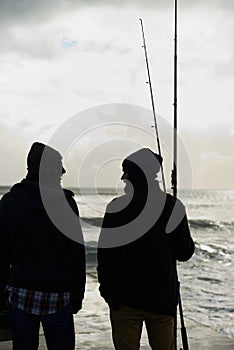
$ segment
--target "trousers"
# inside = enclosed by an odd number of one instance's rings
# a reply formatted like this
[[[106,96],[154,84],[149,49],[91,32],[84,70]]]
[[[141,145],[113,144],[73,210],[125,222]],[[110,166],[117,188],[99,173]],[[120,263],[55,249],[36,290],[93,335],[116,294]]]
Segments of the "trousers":
[[[39,336],[40,322],[42,325],[48,350],[75,350],[75,336],[73,314],[70,306],[67,307],[55,313],[47,315],[35,315],[24,312],[12,307],[10,311],[11,315],[11,320],[13,332],[13,350],[37,350],[39,345]]]
[[[110,307],[110,318],[112,329],[112,338],[116,350],[136,350],[140,349],[140,342],[143,324],[145,322],[150,348],[154,350],[174,350],[174,318],[171,316],[160,315],[154,312],[144,311],[124,305],[120,305],[122,306],[116,310]]]

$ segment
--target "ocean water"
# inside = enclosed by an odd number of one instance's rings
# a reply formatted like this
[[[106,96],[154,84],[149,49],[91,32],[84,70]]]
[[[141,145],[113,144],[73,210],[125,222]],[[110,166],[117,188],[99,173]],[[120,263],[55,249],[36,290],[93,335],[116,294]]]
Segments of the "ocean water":
[[[181,291],[184,313],[186,317],[226,335],[234,339],[234,307],[233,303],[234,297],[234,241],[233,237],[234,229],[234,190],[200,190],[186,191],[179,191],[178,196],[186,206],[192,235],[194,239],[196,247],[194,256],[187,262],[178,264],[178,271],[181,284]],[[106,206],[109,201],[121,192],[114,189],[101,189],[97,191],[85,189],[81,190],[73,188],[79,209],[86,247],[87,261],[87,286],[83,309],[78,314],[75,318],[78,342],[82,341],[82,349],[112,349],[110,327],[108,316],[108,308],[99,295],[96,274],[96,246],[100,231],[100,227]],[[5,187],[0,187],[0,196],[9,189]],[[142,345],[147,344],[143,337]],[[106,344],[111,344],[108,348]]]
[[[234,338],[234,257],[234,241],[233,237],[234,229],[234,190],[195,190],[187,207],[188,214],[192,235],[196,243],[196,249],[195,254],[191,260],[184,264],[178,265],[185,311],[190,318],[229,336]],[[186,201],[186,192],[181,192],[181,199]]]

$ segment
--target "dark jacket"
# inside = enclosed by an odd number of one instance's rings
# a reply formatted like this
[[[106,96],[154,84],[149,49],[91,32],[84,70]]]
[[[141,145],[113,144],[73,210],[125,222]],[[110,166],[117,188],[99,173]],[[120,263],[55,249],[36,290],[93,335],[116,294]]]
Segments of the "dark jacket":
[[[72,292],[74,296],[73,305],[75,309],[80,308],[84,296],[85,284],[85,251],[83,243],[83,236],[78,217],[76,227],[76,241],[68,237],[59,230],[51,221],[46,211],[41,198],[39,184],[35,182],[25,180],[13,186],[10,191],[3,196],[0,203],[0,295],[2,294],[6,284],[29,289],[49,292],[68,291]],[[44,186],[44,190],[53,204],[53,209],[60,217],[63,221],[63,207],[64,195],[69,206],[77,217],[79,216],[78,209],[71,191],[60,188],[56,188]]]
[[[194,254],[194,243],[190,235],[185,209],[181,202],[170,195],[163,192],[158,187],[148,197],[145,192],[136,192],[131,201],[127,194],[112,201],[107,207],[99,240],[98,255],[98,275],[100,286],[100,293],[108,304],[115,308],[122,304],[167,315],[173,315],[178,301],[178,282],[176,266],[176,260],[186,261]],[[169,228],[171,232],[167,234],[169,218],[174,216],[174,220]],[[117,235],[122,236],[122,239],[118,240]],[[136,222],[132,226],[128,224]]]

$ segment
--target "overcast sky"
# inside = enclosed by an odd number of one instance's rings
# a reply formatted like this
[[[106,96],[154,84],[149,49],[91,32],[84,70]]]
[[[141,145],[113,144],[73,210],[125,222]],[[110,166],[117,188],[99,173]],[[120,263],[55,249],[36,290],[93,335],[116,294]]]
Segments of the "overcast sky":
[[[170,137],[173,114],[173,15],[174,5],[172,0],[114,0],[49,0],[0,0],[0,26],[1,34],[0,57],[0,84],[1,92],[0,127],[1,167],[0,184],[12,184],[25,176],[26,154],[32,142],[36,141],[49,142],[60,128],[76,114],[78,121],[76,126],[84,131],[81,142],[75,141],[65,155],[65,163],[68,173],[63,180],[66,185],[77,185],[77,172],[72,175],[75,160],[80,164],[96,146],[106,141],[107,148],[118,147],[121,151],[106,168],[103,164],[98,164],[100,185],[115,186],[120,174],[120,159],[130,151],[144,146],[153,147],[151,126],[153,122],[149,119],[143,121],[138,112],[135,121],[127,105],[139,106],[139,111],[143,108],[152,108],[149,94],[139,18],[143,18],[157,113],[161,116],[160,120],[168,123],[168,134],[166,138]],[[234,159],[233,155],[234,143],[234,103],[233,99],[234,67],[234,2],[226,0],[178,0],[179,19],[178,56],[179,89],[178,102],[179,133],[191,162],[193,188],[234,188]],[[121,111],[125,111],[118,120],[113,112],[108,118],[108,127],[102,127],[102,114],[98,119],[94,116],[95,106],[104,105],[102,112],[109,111],[109,104],[122,104]],[[86,109],[91,110],[89,129],[93,120],[100,122],[100,128],[95,123],[95,132],[84,130],[84,119],[89,118]],[[130,146],[122,147],[110,142],[116,139],[129,140]],[[129,125],[122,128],[112,126],[117,120],[121,125],[126,121]],[[141,122],[144,129],[144,135],[135,132]],[[170,165],[166,166],[167,178],[170,178]],[[165,147],[170,154],[170,142],[166,141]],[[163,126],[159,124],[159,133],[164,134]],[[184,161],[182,154],[180,159],[181,169]],[[80,129],[75,137],[80,140]],[[164,153],[166,165],[167,159],[168,153]],[[60,152],[65,151],[61,144]]]

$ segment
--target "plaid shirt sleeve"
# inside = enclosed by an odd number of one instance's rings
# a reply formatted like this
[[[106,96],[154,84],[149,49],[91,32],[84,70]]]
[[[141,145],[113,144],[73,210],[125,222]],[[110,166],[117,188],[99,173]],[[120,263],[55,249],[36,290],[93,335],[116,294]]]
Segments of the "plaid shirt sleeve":
[[[7,286],[8,294],[8,302],[16,308],[27,313],[39,315],[53,314],[62,309],[70,303],[72,299],[72,292],[49,292],[35,291],[22,288],[18,288],[10,286]]]

